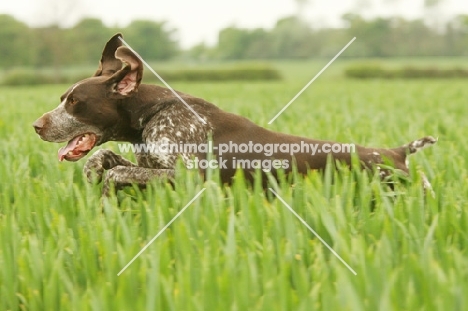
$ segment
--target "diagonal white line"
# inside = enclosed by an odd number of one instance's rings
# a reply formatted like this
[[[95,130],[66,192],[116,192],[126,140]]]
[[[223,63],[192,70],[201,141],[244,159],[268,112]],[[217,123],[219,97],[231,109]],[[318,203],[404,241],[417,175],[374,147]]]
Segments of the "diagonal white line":
[[[357,273],[339,256],[322,238],[304,221],[287,203],[271,188],[269,188],[270,191],[275,194],[278,199],[301,221],[306,227],[308,229],[329,249],[354,275],[357,275]]]
[[[206,124],[206,121],[201,118],[185,101],[167,82],[155,71],[151,68],[149,64],[134,50],[133,49],[122,37],[119,37],[120,40],[138,57],[154,75],[172,92],[192,113],[198,117],[203,124]]]
[[[173,217],[173,219],[166,224],[156,235],[156,236],[151,239],[141,250],[138,254],[134,256],[132,260],[116,275],[119,276],[138,258],[155,240],[173,223],[190,205],[207,189],[205,188],[204,188],[200,191],[199,191],[191,201],[187,203],[187,205]]]
[[[277,113],[277,114],[274,118],[270,120],[268,124],[270,124],[284,112],[301,94],[319,77],[336,59],[349,47],[356,38],[355,36],[341,51],[336,54],[334,58],[327,63],[327,64],[320,72],[316,74],[314,78],[307,83],[296,95],[289,102],[281,111]]]

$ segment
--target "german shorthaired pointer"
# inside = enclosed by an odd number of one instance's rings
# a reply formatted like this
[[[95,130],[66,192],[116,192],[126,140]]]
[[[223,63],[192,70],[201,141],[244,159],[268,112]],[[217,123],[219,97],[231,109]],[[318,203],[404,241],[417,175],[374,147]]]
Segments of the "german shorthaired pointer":
[[[392,163],[393,167],[408,174],[407,156],[438,141],[429,136],[393,149],[369,148],[355,145],[353,150],[333,142],[316,140],[274,132],[258,126],[247,119],[224,111],[202,99],[179,92],[175,95],[171,90],[155,85],[140,84],[143,72],[142,60],[131,50],[123,45],[118,33],[110,39],[104,49],[99,67],[93,76],[71,86],[61,97],[61,104],[35,121],[33,127],[43,140],[56,143],[69,142],[57,152],[59,160],[76,161],[82,158],[95,147],[109,141],[128,142],[127,146],[147,148],[135,151],[138,165],[109,150],[104,149],[96,151],[85,164],[84,171],[89,181],[102,180],[105,171],[103,194],[108,196],[111,183],[118,189],[133,183],[143,186],[152,179],[174,177],[176,160],[180,158],[188,168],[197,168],[203,173],[207,167],[218,166],[222,183],[230,183],[237,169],[244,169],[246,178],[252,179],[252,172],[259,168],[276,176],[278,168],[290,173],[294,164],[300,173],[306,173],[308,169],[319,170],[324,168],[330,158],[350,165],[353,152],[359,158],[362,168],[379,168],[382,178],[391,173],[383,164]],[[424,187],[431,187],[424,177]],[[180,149],[169,148],[175,145]]]

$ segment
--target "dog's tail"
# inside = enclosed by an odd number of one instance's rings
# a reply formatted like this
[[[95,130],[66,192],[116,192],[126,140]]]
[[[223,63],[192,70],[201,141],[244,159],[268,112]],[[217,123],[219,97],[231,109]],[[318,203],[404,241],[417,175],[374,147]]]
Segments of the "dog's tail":
[[[423,149],[431,146],[439,140],[431,136],[427,136],[413,141],[409,143],[396,148],[391,149],[395,154],[404,159],[408,156],[412,154],[416,153]]]
[[[408,161],[407,156],[416,153],[421,150],[425,148],[429,147],[435,144],[439,140],[431,136],[426,136],[394,149],[392,150],[404,158],[405,164],[404,162],[404,167],[399,167],[408,173]],[[433,197],[435,195],[431,185],[429,181],[423,172],[420,172],[423,184],[424,191],[430,191]]]
[[[416,140],[415,140],[401,147],[405,149],[407,155],[413,154],[423,149],[431,146],[435,144],[438,140],[438,139],[431,136],[427,136],[420,139]]]

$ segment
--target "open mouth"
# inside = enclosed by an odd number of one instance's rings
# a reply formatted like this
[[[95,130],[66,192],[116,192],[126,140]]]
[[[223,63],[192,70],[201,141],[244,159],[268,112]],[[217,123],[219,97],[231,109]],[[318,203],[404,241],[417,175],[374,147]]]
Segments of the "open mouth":
[[[66,146],[59,149],[58,153],[58,157],[59,161],[63,161],[64,159],[68,161],[76,161],[80,159],[86,155],[95,145],[97,141],[97,136],[92,133],[88,133],[79,135],[70,140]]]

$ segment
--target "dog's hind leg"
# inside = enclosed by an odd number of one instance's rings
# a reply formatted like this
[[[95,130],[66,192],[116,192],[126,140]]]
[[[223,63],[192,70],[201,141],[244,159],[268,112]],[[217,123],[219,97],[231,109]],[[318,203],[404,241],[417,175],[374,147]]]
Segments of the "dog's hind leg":
[[[426,176],[423,172],[420,172],[423,185],[423,189],[425,193],[430,193],[432,197],[435,197],[435,193],[433,189],[431,184]]]

